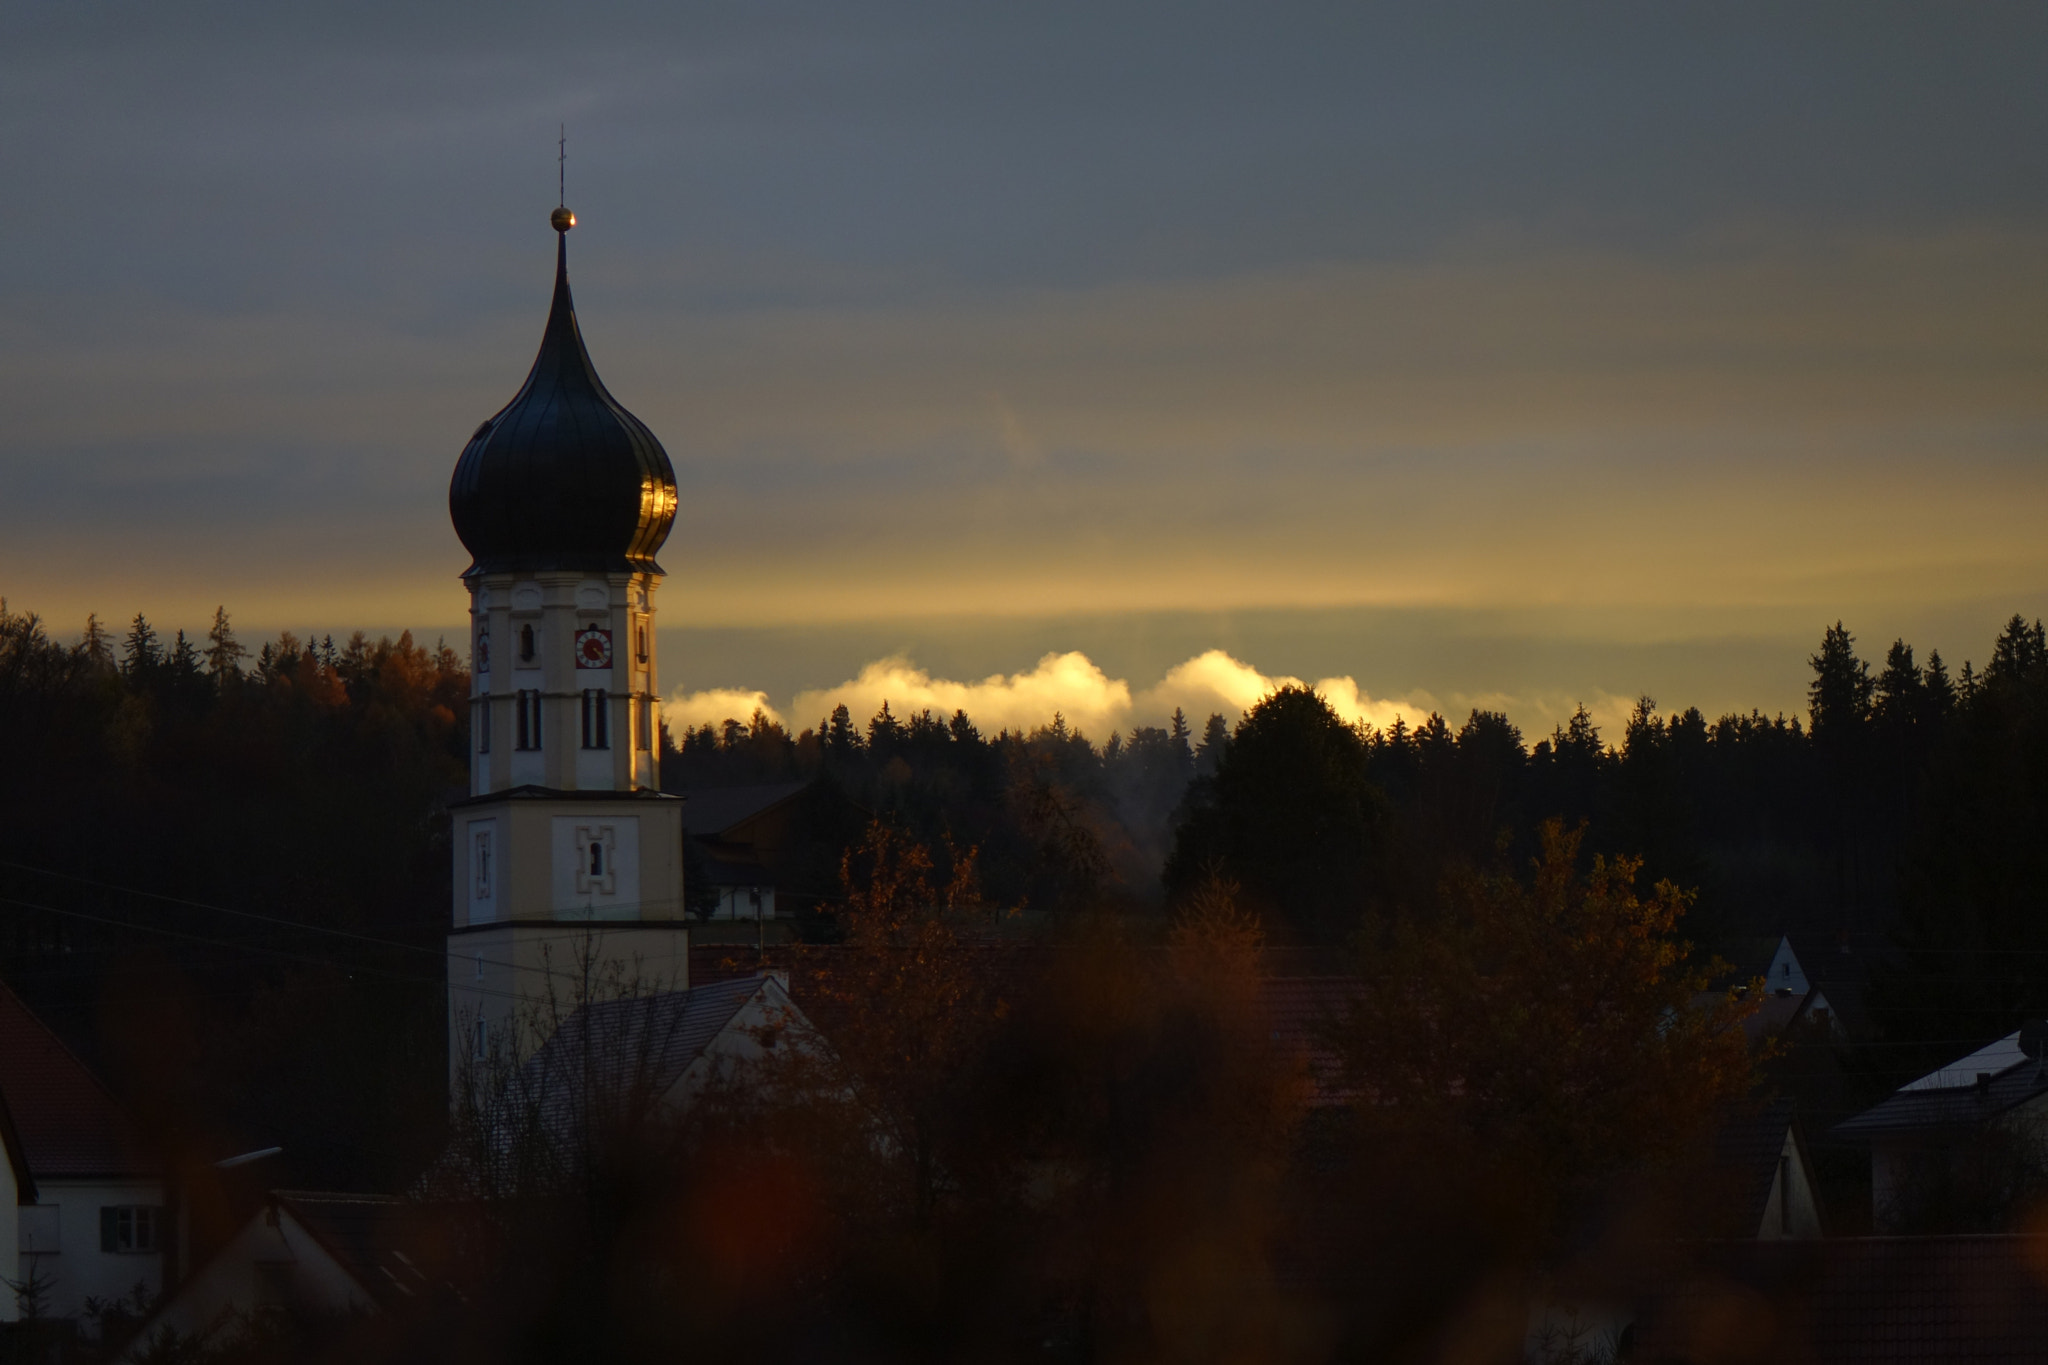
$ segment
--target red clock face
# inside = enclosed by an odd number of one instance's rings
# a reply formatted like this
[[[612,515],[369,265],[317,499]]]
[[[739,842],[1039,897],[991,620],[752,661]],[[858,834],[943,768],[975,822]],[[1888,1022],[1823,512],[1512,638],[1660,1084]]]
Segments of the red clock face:
[[[582,668],[609,668],[612,661],[611,631],[593,627],[580,631],[575,638],[577,667]]]

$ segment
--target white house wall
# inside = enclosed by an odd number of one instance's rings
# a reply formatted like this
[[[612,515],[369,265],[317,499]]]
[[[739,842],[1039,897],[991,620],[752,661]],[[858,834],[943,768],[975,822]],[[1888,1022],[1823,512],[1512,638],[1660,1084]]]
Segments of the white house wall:
[[[159,1209],[159,1245],[176,1234],[165,1219],[163,1188],[158,1182],[98,1182],[39,1179],[37,1211],[20,1210],[8,1199],[8,1221],[13,1224],[17,1255],[16,1280],[24,1283],[32,1263],[49,1285],[46,1315],[62,1318],[79,1317],[88,1298],[108,1300],[131,1297],[139,1283],[153,1296],[162,1288],[163,1258],[161,1251],[127,1253],[102,1251],[100,1237],[100,1210],[110,1206],[149,1206]],[[33,1241],[44,1242],[51,1224],[55,1225],[57,1245],[53,1250],[45,1244],[30,1250],[23,1237],[25,1214]],[[6,1295],[4,1318],[12,1320],[20,1316],[13,1295]],[[54,1206],[55,1218],[41,1211]]]
[[[1819,1206],[1807,1164],[1792,1132],[1788,1129],[1780,1155],[1779,1166],[1757,1235],[1759,1240],[1804,1239],[1821,1237],[1822,1233]]]
[[[227,1320],[231,1314],[247,1314],[258,1306],[258,1265],[283,1263],[291,1265],[290,1289],[295,1304],[316,1313],[337,1314],[378,1311],[375,1302],[287,1209],[278,1206],[276,1226],[271,1226],[262,1210],[225,1247],[187,1280],[173,1300],[151,1321],[123,1361],[135,1361],[137,1352],[159,1327],[168,1327],[182,1337],[194,1337]]]

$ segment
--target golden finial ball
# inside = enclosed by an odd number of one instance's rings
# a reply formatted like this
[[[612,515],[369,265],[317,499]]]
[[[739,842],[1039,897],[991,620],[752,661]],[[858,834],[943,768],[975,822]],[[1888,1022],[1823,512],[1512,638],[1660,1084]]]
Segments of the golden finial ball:
[[[561,233],[565,233],[576,225],[576,218],[573,212],[564,207],[559,207],[551,213],[551,223],[554,229]]]

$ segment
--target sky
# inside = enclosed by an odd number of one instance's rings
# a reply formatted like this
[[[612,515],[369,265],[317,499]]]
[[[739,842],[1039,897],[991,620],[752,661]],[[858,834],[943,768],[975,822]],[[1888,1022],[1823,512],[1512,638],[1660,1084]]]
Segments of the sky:
[[[682,511],[663,556],[661,664],[680,719],[761,705],[801,726],[828,704],[963,705],[992,724],[1032,724],[1051,708],[1105,730],[1240,705],[1282,679],[1310,681],[1357,718],[1501,708],[1534,737],[1584,703],[1609,726],[1643,693],[1670,709],[1801,711],[1808,653],[1837,618],[1876,656],[1893,637],[1979,661],[2010,613],[2048,614],[2048,10],[2036,5],[1031,4],[309,5],[12,0],[0,22],[0,595],[74,634],[88,613],[196,630],[223,603],[245,634],[401,630],[462,639],[464,555],[446,521],[446,482],[466,436],[518,388],[539,338],[551,279],[558,126],[567,123],[572,276],[587,343],[611,390],[662,438],[677,469]]]

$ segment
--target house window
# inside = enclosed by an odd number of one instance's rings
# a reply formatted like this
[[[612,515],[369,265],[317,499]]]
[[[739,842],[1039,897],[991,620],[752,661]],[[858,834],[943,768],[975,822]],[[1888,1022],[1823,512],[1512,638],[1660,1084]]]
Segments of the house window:
[[[161,1210],[157,1205],[104,1206],[100,1210],[101,1249],[105,1253],[128,1254],[150,1254],[160,1251]]]
[[[601,878],[605,875],[604,858],[604,845],[600,842],[592,842],[588,845],[589,861],[589,868],[588,875],[592,878]]]
[[[475,836],[475,897],[479,900],[488,900],[492,894],[492,833],[488,830],[479,830]]]
[[[492,710],[490,699],[486,696],[475,709],[477,734],[477,752],[487,755],[490,751]]]
[[[530,624],[520,626],[519,645],[519,658],[522,663],[532,663],[536,657],[536,637],[534,629]]]
[[[654,705],[651,699],[642,699],[635,708],[636,748],[642,751],[651,751],[653,747],[653,725]]]
[[[516,747],[522,750],[534,750],[543,748],[541,692],[536,689],[523,689],[514,694],[517,708]]]
[[[582,748],[600,750],[609,748],[608,695],[605,689],[585,689],[582,693]]]

